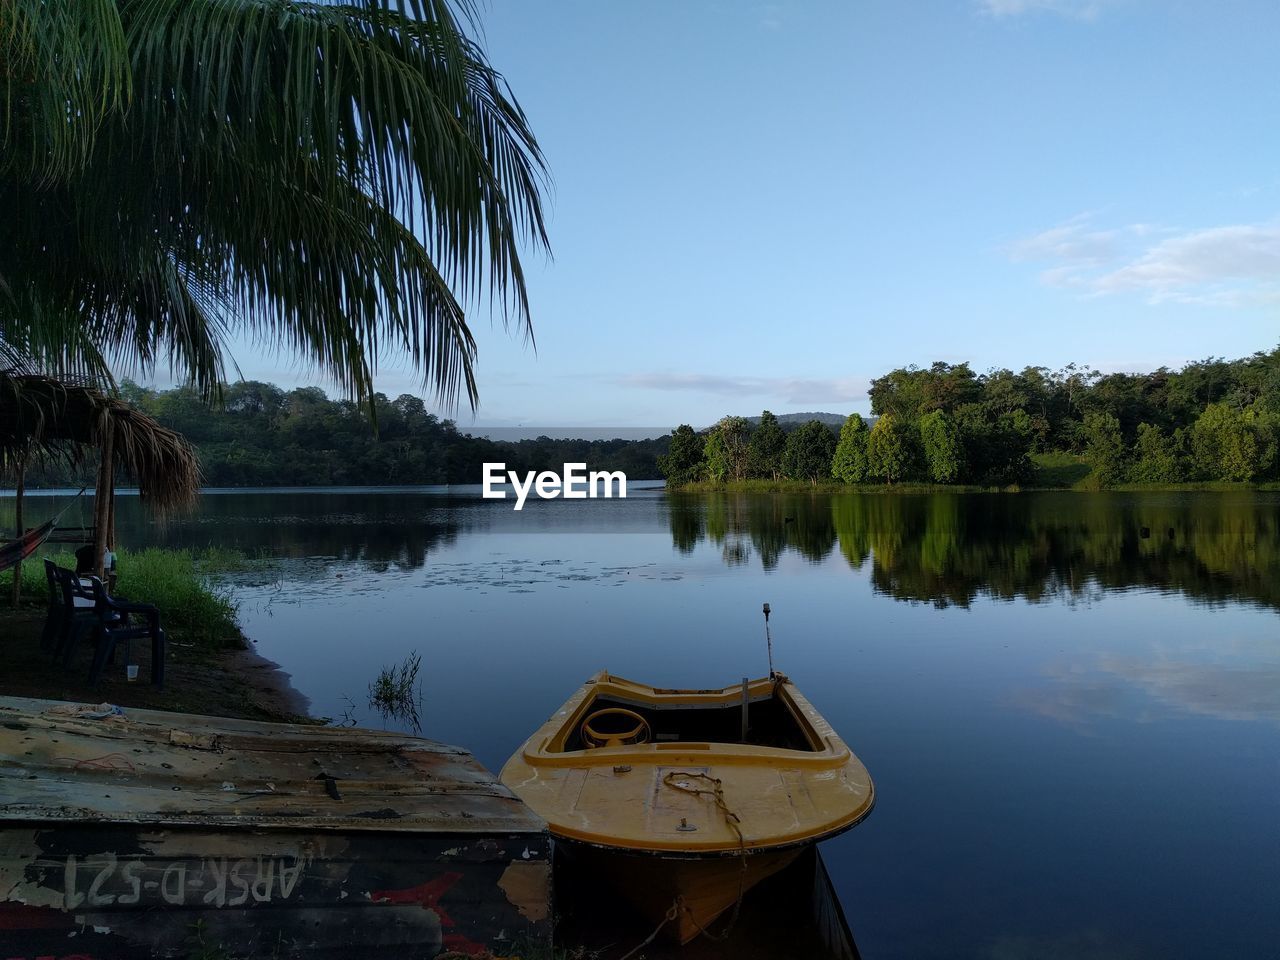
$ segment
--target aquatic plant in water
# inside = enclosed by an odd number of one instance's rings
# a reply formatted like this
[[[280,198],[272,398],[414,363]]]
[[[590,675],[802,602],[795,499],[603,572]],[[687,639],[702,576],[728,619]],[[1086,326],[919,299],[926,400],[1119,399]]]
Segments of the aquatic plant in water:
[[[369,708],[378,710],[384,722],[393,719],[409,724],[416,735],[422,733],[419,711],[422,698],[418,680],[421,658],[417,651],[411,651],[400,664],[382,668],[378,676],[369,687]]]

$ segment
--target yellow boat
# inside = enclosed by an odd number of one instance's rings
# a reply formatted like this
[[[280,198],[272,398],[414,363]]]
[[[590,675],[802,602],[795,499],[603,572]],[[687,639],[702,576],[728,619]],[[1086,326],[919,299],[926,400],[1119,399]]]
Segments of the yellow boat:
[[[808,846],[852,827],[868,815],[874,803],[874,786],[864,766],[817,711],[782,673],[720,689],[698,690],[659,689],[600,672],[575,693],[504,766],[499,778],[547,822],[559,849],[609,881],[617,891],[683,944],[705,930],[718,916],[737,906],[750,887],[789,864]]]

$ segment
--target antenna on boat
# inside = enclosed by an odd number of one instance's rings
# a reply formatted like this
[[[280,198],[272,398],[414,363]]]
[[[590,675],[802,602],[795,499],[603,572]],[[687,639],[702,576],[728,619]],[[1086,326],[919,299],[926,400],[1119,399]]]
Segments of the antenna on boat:
[[[771,611],[769,603],[765,602],[763,605],[763,613],[765,621],[768,654],[769,674],[770,678],[773,678],[774,674],[772,659],[771,637],[769,627],[769,619]]]

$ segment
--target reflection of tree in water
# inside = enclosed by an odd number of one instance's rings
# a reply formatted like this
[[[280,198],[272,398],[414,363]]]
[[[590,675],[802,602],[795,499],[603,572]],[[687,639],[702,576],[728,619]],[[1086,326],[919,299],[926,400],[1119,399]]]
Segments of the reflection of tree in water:
[[[704,526],[701,499],[681,494],[672,494],[668,499],[669,522],[675,548],[682,554],[691,554],[704,534]]]
[[[372,571],[422,568],[433,549],[456,542],[459,532],[482,522],[467,502],[435,498],[429,508],[392,496],[363,496],[351,494],[301,494],[289,501],[287,514],[282,514],[280,493],[204,496],[197,516],[174,519],[163,525],[154,524],[127,499],[121,499],[120,537],[124,544],[137,543],[174,548],[203,546],[214,543],[250,554],[286,559],[321,557],[362,564]]]
[[[903,517],[895,528],[872,525],[873,585],[895,598],[965,606],[978,596],[1039,600],[1055,596],[1083,596],[1096,585],[1108,590],[1155,588],[1176,591],[1205,602],[1245,600],[1280,608],[1280,508],[1247,496],[1205,494],[1181,497],[1117,494],[1108,495],[974,496],[941,494],[903,499]],[[888,540],[897,550],[880,548]]]
[[[787,547],[786,514],[781,498],[750,497],[746,499],[747,521],[747,530],[754,547],[761,558],[763,569],[770,570],[776,568],[779,558]]]
[[[787,545],[809,560],[816,563],[826,559],[834,549],[836,537],[828,496],[799,494],[781,497],[784,514],[783,519]]]
[[[745,542],[739,547],[735,543],[748,540],[767,570],[775,568],[782,554],[790,548],[813,562],[823,561],[834,548],[835,536],[828,498],[820,494],[726,495],[672,493],[668,498],[669,521],[674,544],[683,554],[692,552],[697,543],[704,538],[721,547],[727,563],[741,564]]]
[[[976,597],[1044,599],[1058,596],[1085,597],[1097,589],[1155,588],[1176,591],[1205,602],[1245,600],[1280,609],[1280,500],[1267,494],[1235,493],[1146,494],[942,494],[874,494],[674,495],[670,498],[672,533],[678,547],[688,553],[703,536],[720,546],[748,536],[765,569],[772,569],[787,549],[818,563],[836,546],[852,568],[859,569],[870,559],[873,588],[898,599],[967,607]],[[741,563],[741,554],[725,552],[726,562]]]

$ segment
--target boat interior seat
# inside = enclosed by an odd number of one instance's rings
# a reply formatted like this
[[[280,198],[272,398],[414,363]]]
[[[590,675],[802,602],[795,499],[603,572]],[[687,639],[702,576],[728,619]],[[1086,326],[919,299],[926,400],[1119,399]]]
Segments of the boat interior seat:
[[[644,720],[651,731],[650,740],[656,743],[741,743],[741,706],[734,704],[654,709],[646,705],[601,696],[590,703],[588,715],[600,710],[620,709]],[[774,697],[755,701],[750,705],[747,744],[805,751],[819,749],[811,744],[791,710]],[[579,730],[573,730],[562,749],[573,751],[591,747],[584,740]]]

